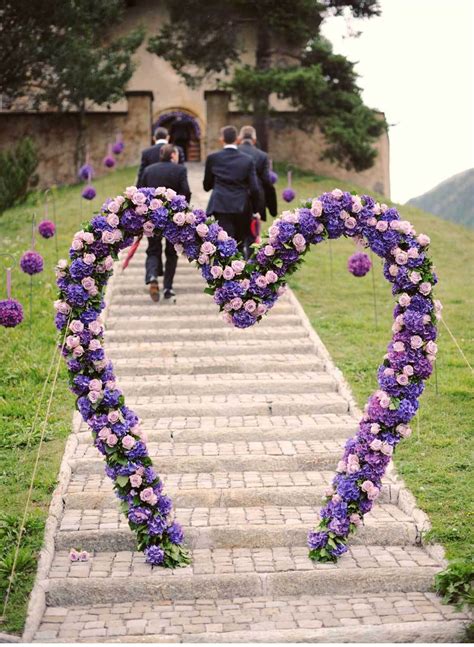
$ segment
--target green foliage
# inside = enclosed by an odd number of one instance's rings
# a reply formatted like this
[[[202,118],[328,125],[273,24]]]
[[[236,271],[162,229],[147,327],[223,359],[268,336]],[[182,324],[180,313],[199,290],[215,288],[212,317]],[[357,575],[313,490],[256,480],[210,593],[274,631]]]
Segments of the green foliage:
[[[447,569],[435,576],[435,587],[437,592],[443,596],[443,602],[447,603],[455,604],[460,607],[466,603],[470,605],[474,605],[474,558],[456,561],[451,563]]]
[[[276,3],[272,0],[262,0],[257,3],[247,0],[214,0],[207,3],[204,11],[200,0],[167,0],[171,20],[148,43],[149,50],[168,61],[190,87],[195,87],[211,75],[225,75],[217,80],[217,86],[232,91],[242,110],[253,111],[260,141],[265,149],[270,111],[270,95],[276,93],[280,99],[287,99],[296,111],[287,121],[311,130],[317,122],[329,143],[322,156],[359,172],[373,165],[376,154],[373,144],[388,125],[363,104],[353,64],[344,57],[333,53],[331,45],[319,35],[320,25],[328,14],[339,14],[348,9],[354,16],[370,17],[379,13],[377,2],[373,0],[330,0],[323,5],[313,0],[286,0]],[[240,36],[242,24],[256,33],[255,64],[240,65],[240,58],[244,51]]]
[[[33,142],[30,138],[24,138],[14,147],[10,149],[0,151],[0,213],[12,206],[16,203],[23,202],[26,198],[28,191],[37,181],[37,176],[34,174],[38,164],[38,160],[35,146]]]

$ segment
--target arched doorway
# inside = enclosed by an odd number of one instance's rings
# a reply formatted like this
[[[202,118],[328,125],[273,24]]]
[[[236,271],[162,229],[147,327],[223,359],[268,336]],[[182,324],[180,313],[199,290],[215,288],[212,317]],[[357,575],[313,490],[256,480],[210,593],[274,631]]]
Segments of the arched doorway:
[[[170,135],[170,141],[179,145],[183,148],[187,161],[201,161],[201,130],[197,118],[188,112],[180,109],[173,109],[163,112],[157,119],[153,126],[153,130],[160,126],[166,127]]]

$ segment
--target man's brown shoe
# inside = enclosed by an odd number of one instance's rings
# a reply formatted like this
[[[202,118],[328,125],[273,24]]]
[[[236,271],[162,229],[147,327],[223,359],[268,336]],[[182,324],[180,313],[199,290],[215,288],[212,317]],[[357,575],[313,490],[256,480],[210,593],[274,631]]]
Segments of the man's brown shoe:
[[[160,294],[158,282],[156,281],[151,281],[149,284],[149,291],[151,299],[155,302],[159,302],[160,298]]]

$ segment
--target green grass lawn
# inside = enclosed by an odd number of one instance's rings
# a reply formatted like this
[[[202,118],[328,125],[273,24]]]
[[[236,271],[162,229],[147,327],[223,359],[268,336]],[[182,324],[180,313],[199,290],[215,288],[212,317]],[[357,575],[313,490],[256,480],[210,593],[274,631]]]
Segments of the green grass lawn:
[[[441,329],[437,376],[438,394],[432,377],[422,398],[419,425],[413,424],[415,434],[397,449],[396,464],[424,510],[430,515],[433,523],[432,538],[444,544],[451,559],[472,554],[472,532],[473,520],[472,433],[474,410],[472,394],[473,378],[446,332]],[[13,273],[13,295],[25,305],[25,322],[16,329],[0,329],[0,495],[2,519],[0,526],[0,597],[5,594],[15,538],[24,509],[41,430],[29,438],[35,410],[55,345],[52,303],[56,297],[54,266],[57,258],[54,239],[44,240],[37,236],[37,249],[45,258],[45,271],[33,278],[33,327],[29,329],[29,277],[16,268]],[[392,298],[377,261],[374,276],[379,326],[374,325],[372,273],[359,280],[347,272],[346,263],[355,246],[350,241],[339,240],[321,245],[306,256],[307,262],[290,281],[310,319],[350,383],[360,406],[376,385],[375,374],[390,337]],[[74,399],[67,389],[66,370],[62,364],[33,491],[27,527],[22,543],[21,567],[15,581],[4,624],[0,624],[0,631],[20,632],[23,626],[28,596],[31,589],[49,501],[54,488],[66,437],[69,433]],[[402,207],[401,213],[432,238],[432,253],[440,278],[436,294],[444,303],[444,317],[473,365],[474,361],[474,315],[472,286],[474,233],[413,208]],[[81,186],[66,187],[56,190],[59,257],[66,257],[72,235],[107,196],[118,193],[134,181],[136,169],[119,169],[93,183],[99,194],[92,204],[80,199]],[[43,201],[31,195],[29,202],[0,215],[0,237],[3,252],[14,253],[17,263],[22,252],[31,246],[31,214],[36,210],[38,223],[44,215]],[[319,194],[336,186],[351,190],[357,187],[305,174],[293,173],[297,200]],[[1,286],[0,298],[5,298],[4,281]],[[280,194],[285,185],[282,180],[277,187]],[[1,266],[6,267],[6,260],[0,257]]]

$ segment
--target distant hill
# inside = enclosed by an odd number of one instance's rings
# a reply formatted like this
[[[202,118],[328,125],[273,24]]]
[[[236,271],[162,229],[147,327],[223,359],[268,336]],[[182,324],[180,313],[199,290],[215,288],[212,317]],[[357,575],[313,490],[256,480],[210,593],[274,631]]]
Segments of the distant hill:
[[[410,199],[407,203],[439,216],[444,219],[453,221],[460,224],[474,228],[474,168],[461,172],[444,181],[429,191],[420,196]]]

